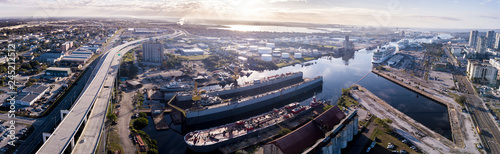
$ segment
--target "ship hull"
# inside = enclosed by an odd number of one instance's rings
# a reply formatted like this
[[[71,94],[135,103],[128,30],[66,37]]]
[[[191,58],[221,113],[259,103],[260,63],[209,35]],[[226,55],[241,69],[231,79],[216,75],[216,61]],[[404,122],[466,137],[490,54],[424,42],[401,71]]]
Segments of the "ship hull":
[[[186,117],[186,125],[193,125],[205,123],[210,122],[216,120],[222,119],[243,113],[259,109],[287,99],[299,94],[306,92],[322,85],[324,79],[320,78],[314,79],[313,80],[294,87],[283,90],[280,92],[270,94],[260,97],[255,98],[245,101],[224,106],[216,108],[199,111],[188,112]]]

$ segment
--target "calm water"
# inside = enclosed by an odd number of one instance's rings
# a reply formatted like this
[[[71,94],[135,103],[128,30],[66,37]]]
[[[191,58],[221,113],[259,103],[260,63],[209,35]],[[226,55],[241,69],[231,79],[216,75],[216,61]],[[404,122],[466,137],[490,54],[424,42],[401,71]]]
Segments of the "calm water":
[[[329,33],[330,31],[321,30],[309,29],[305,27],[299,27],[279,26],[269,26],[251,25],[224,25],[228,27],[218,28],[215,29],[231,30],[234,31],[253,32],[285,32],[304,33]]]
[[[313,65],[306,66],[298,65],[285,67],[278,70],[271,71],[255,72],[248,77],[243,77],[239,79],[240,83],[267,76],[289,72],[301,71],[304,72],[304,77],[311,78],[320,75],[324,77],[323,90],[316,95],[320,99],[333,100],[334,102],[340,97],[342,88],[347,88],[365,76],[367,76],[357,84],[362,85],[379,97],[386,101],[391,105],[402,112],[440,134],[451,139],[451,132],[446,107],[424,97],[417,97],[417,94],[380,77],[370,72],[372,65],[371,63],[372,51],[361,50],[351,55],[336,58],[332,57],[326,57],[316,60],[310,61]],[[152,128],[152,124],[145,130],[152,138],[157,140],[160,153],[185,153],[187,147],[183,141],[183,136],[170,130],[157,132]],[[180,130],[180,126],[174,126],[174,129]],[[307,99],[302,103],[308,103],[311,99]]]

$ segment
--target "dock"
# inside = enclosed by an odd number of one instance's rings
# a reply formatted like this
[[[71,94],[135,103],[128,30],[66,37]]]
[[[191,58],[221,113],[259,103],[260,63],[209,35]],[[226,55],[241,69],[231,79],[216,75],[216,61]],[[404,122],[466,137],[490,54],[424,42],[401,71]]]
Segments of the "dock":
[[[434,101],[444,105],[447,107],[449,117],[450,125],[452,130],[452,134],[453,142],[457,145],[448,145],[446,146],[453,147],[457,146],[455,147],[465,148],[464,134],[463,127],[463,122],[460,120],[459,113],[461,110],[460,108],[456,108],[455,105],[450,102],[444,100],[433,95],[432,93],[410,85],[402,81],[404,79],[397,79],[400,78],[395,75],[390,76],[389,72],[385,73],[385,72],[379,70],[373,69],[372,72],[390,81],[406,88],[421,95]]]

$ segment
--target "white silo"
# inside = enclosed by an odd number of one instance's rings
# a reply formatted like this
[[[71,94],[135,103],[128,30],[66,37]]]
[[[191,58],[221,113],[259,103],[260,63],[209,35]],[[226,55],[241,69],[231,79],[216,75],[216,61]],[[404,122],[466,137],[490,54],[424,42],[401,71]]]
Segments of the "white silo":
[[[249,50],[252,51],[258,51],[258,46],[249,46]]]
[[[269,54],[262,54],[261,59],[263,61],[269,62],[272,61],[272,56]]]
[[[259,47],[258,49],[258,53],[263,54],[271,54],[272,52],[272,48],[266,47]]]
[[[289,59],[290,57],[289,53],[282,53],[281,56],[282,59]]]
[[[294,58],[297,59],[301,59],[302,57],[302,53],[294,53]]]
[[[266,47],[273,48],[275,47],[275,43],[266,43]]]
[[[281,52],[276,50],[272,52],[272,55],[273,57],[277,57],[281,56]]]

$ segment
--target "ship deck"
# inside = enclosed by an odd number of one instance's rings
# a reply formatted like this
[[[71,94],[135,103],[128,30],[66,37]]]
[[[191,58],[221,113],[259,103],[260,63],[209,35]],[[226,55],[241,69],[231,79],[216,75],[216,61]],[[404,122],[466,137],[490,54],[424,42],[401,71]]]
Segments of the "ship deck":
[[[321,77],[322,76],[317,76],[319,77],[311,78],[307,78],[303,81],[299,83],[288,86],[280,89],[264,93],[257,95],[252,96],[238,99],[238,100],[228,102],[224,102],[217,104],[208,105],[200,107],[195,107],[188,109],[186,109],[186,112],[191,112],[204,110],[218,108],[220,107],[243,102],[253,99],[276,93],[278,93],[285,90],[296,87],[314,80]]]
[[[272,81],[292,76],[296,74],[303,73],[299,71],[300,72],[293,72],[282,74],[285,76],[279,76],[281,75],[277,74],[273,76],[264,77],[259,80],[262,82],[257,84],[264,84],[269,82]],[[214,93],[224,91],[231,90],[239,88],[247,87],[255,85],[258,85],[252,82],[245,82],[242,84],[238,86],[240,87],[235,87],[231,86],[215,90],[208,90],[207,93]],[[179,91],[178,96],[190,96],[193,94],[190,92],[180,92]],[[269,77],[274,77],[272,78],[266,79]]]
[[[205,130],[196,131],[189,133],[185,136],[185,142],[190,145],[199,146],[204,146],[211,145],[226,141],[230,139],[239,137],[257,131],[261,130],[268,127],[282,122],[290,118],[292,118],[296,115],[291,112],[293,110],[282,107],[277,112],[273,110],[266,113],[243,120],[245,122],[240,125],[233,123],[228,124],[214,128],[205,129]],[[308,106],[298,106],[301,107],[305,107],[305,110],[309,110],[311,108]],[[247,128],[254,128],[248,131]]]

